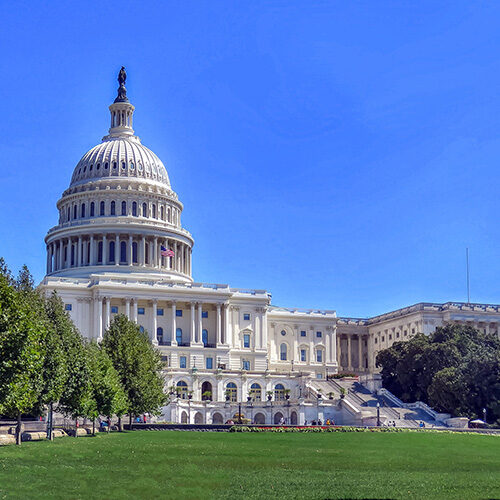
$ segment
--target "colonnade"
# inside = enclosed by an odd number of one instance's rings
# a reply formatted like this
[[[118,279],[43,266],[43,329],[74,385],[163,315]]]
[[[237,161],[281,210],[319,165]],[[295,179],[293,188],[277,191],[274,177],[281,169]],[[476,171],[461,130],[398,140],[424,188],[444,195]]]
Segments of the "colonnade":
[[[65,269],[86,266],[107,265],[105,266],[135,265],[163,270],[170,270],[188,275],[192,273],[191,260],[191,249],[187,244],[174,239],[163,237],[113,233],[105,233],[61,238],[50,242],[47,246],[47,274]],[[171,257],[163,256],[161,252],[162,246],[175,254]]]
[[[337,334],[337,356],[339,371],[369,372],[373,372],[375,368],[375,357],[373,339],[373,335],[369,334]],[[354,357],[358,358],[354,364]],[[346,345],[345,351],[343,345]],[[352,341],[356,338],[356,342]]]
[[[230,320],[229,305],[225,303],[216,303],[193,301],[187,303],[174,301],[162,302],[161,307],[164,317],[167,310],[170,310],[170,340],[162,342],[163,345],[180,346],[193,346],[200,347],[204,346],[202,334],[203,330],[203,307],[215,306],[216,317],[215,344],[209,342],[205,347],[216,347],[227,346],[230,335]],[[144,311],[144,315],[149,317],[148,325],[143,325],[148,331],[153,344],[158,345],[157,333],[158,329],[158,306],[159,302],[156,298],[151,300],[128,298],[118,299],[114,297],[99,295],[93,298],[94,322],[93,329],[97,340],[102,339],[103,330],[109,327],[111,319],[111,302],[119,302],[125,306],[125,315],[131,320],[138,324],[139,301]],[[178,308],[190,312],[189,321],[189,337],[183,333],[182,341],[179,343],[176,336],[177,328],[177,313]],[[150,314],[145,314],[147,309]]]

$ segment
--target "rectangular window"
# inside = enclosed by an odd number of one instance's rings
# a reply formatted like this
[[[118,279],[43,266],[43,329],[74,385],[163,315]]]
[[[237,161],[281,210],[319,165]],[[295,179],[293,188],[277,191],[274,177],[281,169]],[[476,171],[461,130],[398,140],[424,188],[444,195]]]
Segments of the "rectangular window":
[[[244,339],[243,337],[244,343],[244,347],[246,348],[250,348],[250,335],[248,334],[244,334]]]
[[[397,332],[396,335],[397,338],[401,337],[400,336],[400,332]]]
[[[202,318],[208,318],[208,311],[202,311]]]
[[[181,310],[176,310],[176,316],[178,317],[182,317],[183,315],[182,313],[184,312]]]
[[[316,361],[320,363],[322,362],[322,350],[317,350],[316,353]]]
[[[65,310],[68,311],[72,311],[72,304],[65,304]]]
[[[322,333],[321,331],[317,331],[316,334],[317,338],[322,338]]]
[[[118,306],[111,306],[111,313],[113,314],[117,314],[118,312]]]
[[[378,339],[376,337],[374,340],[375,345],[376,344],[378,343]]]
[[[392,340],[392,334],[389,335],[389,340]]]
[[[381,341],[384,342],[385,341],[385,337],[383,335]]]
[[[139,307],[138,310],[138,314],[140,315],[144,315],[145,313],[145,308],[143,307]]]
[[[157,316],[163,316],[164,314],[164,309],[162,308],[157,308]]]
[[[415,328],[412,328],[412,334],[415,334]]]
[[[250,361],[248,360],[243,360],[242,365],[242,369],[248,371],[250,370]]]
[[[306,331],[301,331],[300,334],[301,337],[306,337]]]
[[[213,358],[209,357],[207,358],[206,359],[206,369],[213,369]]]
[[[250,319],[250,314],[248,313],[244,313],[244,321],[249,321]]]
[[[319,372],[316,376],[317,379],[322,379],[323,377],[324,376],[320,373]]]
[[[186,368],[187,363],[186,360],[186,356],[180,356],[180,368]]]
[[[301,362],[306,362],[307,360],[306,351],[305,349],[301,349],[300,352],[300,356]]]

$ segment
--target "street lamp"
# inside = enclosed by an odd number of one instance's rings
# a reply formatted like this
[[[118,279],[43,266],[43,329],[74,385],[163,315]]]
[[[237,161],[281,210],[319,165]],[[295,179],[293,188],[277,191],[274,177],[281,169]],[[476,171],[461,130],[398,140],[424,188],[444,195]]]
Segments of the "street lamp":
[[[486,416],[487,412],[486,408],[483,408],[483,420],[486,424],[487,423],[486,420]]]
[[[378,401],[376,405],[377,411],[377,425],[379,428],[380,424],[380,404]]]

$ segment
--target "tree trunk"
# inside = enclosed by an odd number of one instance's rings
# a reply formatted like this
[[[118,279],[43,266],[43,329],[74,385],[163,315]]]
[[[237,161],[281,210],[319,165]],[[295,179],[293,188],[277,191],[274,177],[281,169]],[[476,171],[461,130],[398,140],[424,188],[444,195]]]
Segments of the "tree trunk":
[[[22,435],[23,430],[23,426],[21,418],[21,413],[18,413],[16,431],[16,445],[21,445]]]
[[[129,414],[129,430],[132,430],[132,421],[133,417],[132,414]]]
[[[92,431],[92,435],[95,436],[95,418],[93,418],[92,421],[93,430]]]
[[[118,418],[118,428],[119,432],[123,432],[123,429],[122,418],[120,415]]]
[[[75,437],[78,437],[78,418],[76,418],[75,421]]]
[[[107,425],[108,423],[107,427],[107,431],[108,435],[110,432],[111,422],[111,418],[112,417],[108,416]]]
[[[49,422],[48,439],[52,442],[54,438],[53,433],[53,403],[51,402],[49,406]]]

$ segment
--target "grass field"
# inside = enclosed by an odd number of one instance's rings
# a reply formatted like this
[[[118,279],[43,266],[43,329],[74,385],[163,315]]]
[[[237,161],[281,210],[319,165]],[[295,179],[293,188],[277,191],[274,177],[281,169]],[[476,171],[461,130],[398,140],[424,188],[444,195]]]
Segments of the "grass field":
[[[25,442],[21,447],[9,446],[0,447],[0,498],[103,499],[142,498],[336,498],[500,498],[500,437],[478,435],[402,433],[258,434],[151,431],[137,431],[91,437],[61,438],[53,442]]]

